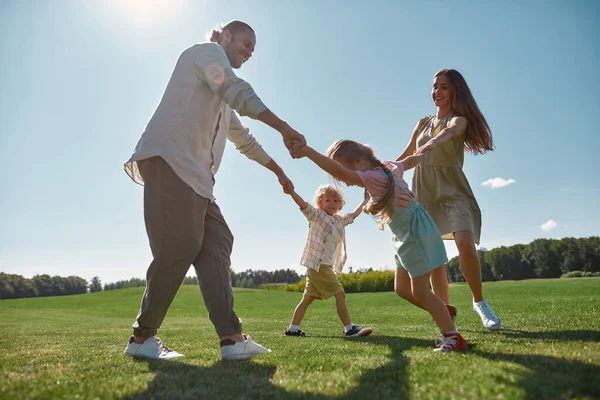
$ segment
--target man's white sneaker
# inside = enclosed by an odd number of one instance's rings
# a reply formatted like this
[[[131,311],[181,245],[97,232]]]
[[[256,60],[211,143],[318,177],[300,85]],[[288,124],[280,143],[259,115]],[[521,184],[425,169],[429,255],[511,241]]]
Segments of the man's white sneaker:
[[[184,355],[170,349],[162,344],[161,340],[157,336],[153,336],[147,339],[141,344],[135,342],[133,336],[132,336],[129,341],[124,352],[124,355],[135,357],[155,359],[167,359],[183,357]]]
[[[221,358],[224,360],[236,360],[247,359],[252,357],[264,353],[268,353],[272,351],[252,341],[251,337],[247,336],[245,341],[237,342],[230,344],[221,345],[220,349],[221,353]]]
[[[493,311],[488,304],[487,300],[482,300],[482,301],[473,303],[473,309],[477,312],[481,319],[483,325],[486,329],[491,330],[496,330],[501,328],[501,321]]]

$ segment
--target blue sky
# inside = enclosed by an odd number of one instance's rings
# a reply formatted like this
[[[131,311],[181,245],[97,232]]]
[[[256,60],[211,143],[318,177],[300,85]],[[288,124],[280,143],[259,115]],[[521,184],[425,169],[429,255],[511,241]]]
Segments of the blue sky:
[[[251,83],[266,104],[305,135],[310,145],[322,151],[335,140],[346,137],[373,145],[380,159],[393,159],[402,152],[418,119],[435,111],[430,98],[430,83],[436,70],[453,67],[463,73],[492,129],[497,150],[484,156],[466,156],[465,170],[483,212],[482,246],[487,248],[529,242],[537,238],[585,237],[600,234],[600,170],[598,120],[600,105],[600,58],[599,5],[592,1],[434,1],[362,2],[350,8],[345,1],[283,1],[135,0],[52,1],[17,0],[0,3],[0,179],[4,187],[0,199],[0,271],[30,276],[36,274],[98,276],[105,282],[144,276],[151,257],[143,223],[141,187],[133,183],[122,169],[160,98],[180,52],[201,41],[214,25],[238,18],[251,24],[257,33],[256,52],[238,74]],[[235,236],[232,264],[235,270],[293,268],[302,273],[299,263],[308,225],[291,198],[283,194],[273,174],[228,146],[217,180],[216,197]],[[393,268],[389,231],[380,232],[369,216],[362,216],[347,228],[349,267]],[[298,193],[310,201],[318,185],[329,182],[327,175],[307,160],[290,160],[276,131],[246,118],[242,120],[294,181]],[[352,210],[362,197],[360,189],[347,189],[347,211]],[[497,177],[512,184],[496,188],[481,184]],[[450,257],[457,254],[452,242],[446,242]]]

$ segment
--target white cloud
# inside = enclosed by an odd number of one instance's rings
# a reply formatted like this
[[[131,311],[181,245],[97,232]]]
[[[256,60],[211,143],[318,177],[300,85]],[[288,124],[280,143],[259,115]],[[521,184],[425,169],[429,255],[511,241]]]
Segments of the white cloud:
[[[540,226],[541,229],[546,232],[554,229],[557,225],[557,224],[554,220],[550,219],[550,220]]]
[[[504,187],[516,182],[514,179],[510,178],[507,180],[504,179],[499,177],[495,177],[497,178],[489,179],[481,184],[483,186],[490,186],[491,188],[492,189]]]

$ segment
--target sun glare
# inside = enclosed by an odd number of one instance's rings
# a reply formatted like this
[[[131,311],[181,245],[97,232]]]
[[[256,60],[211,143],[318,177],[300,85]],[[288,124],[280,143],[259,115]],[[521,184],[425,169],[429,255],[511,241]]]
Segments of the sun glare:
[[[110,6],[115,13],[123,20],[127,23],[133,25],[138,29],[145,29],[168,23],[173,23],[177,16],[181,14],[183,4],[184,0],[110,0]]]

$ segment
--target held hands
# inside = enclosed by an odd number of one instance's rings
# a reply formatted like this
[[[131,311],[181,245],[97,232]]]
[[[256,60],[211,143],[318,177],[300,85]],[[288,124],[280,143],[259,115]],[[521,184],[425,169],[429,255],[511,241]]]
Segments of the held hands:
[[[416,151],[413,155],[407,157],[400,161],[404,164],[404,169],[407,170],[414,168],[424,160],[425,154],[422,153],[418,155]]]
[[[294,186],[291,180],[284,174],[278,176],[278,180],[282,187],[285,194],[291,194],[294,190]]]
[[[306,141],[304,136],[291,127],[287,126],[282,132],[284,144],[288,149],[291,157],[295,159],[303,157],[296,150],[306,145]]]
[[[417,149],[414,153],[414,155],[420,155],[435,148],[436,147],[436,143],[434,139],[432,139]]]
[[[307,149],[306,142],[301,142],[296,140],[292,140],[294,141],[291,141],[291,148],[290,152],[292,152],[292,151],[298,155],[298,157],[296,158],[301,158],[305,156],[305,150]]]

